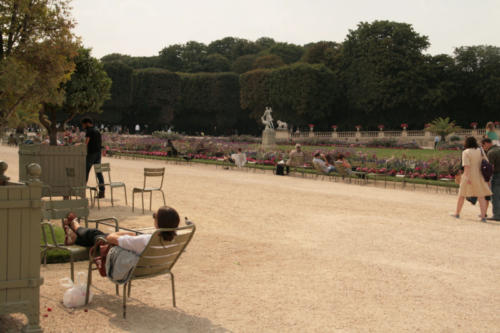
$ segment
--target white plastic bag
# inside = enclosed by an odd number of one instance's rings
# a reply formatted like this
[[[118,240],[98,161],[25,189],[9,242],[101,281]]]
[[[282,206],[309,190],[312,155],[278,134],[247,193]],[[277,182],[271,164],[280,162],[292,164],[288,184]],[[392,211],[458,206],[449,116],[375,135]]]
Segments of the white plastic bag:
[[[60,282],[63,287],[70,288],[63,294],[63,303],[66,307],[70,308],[79,307],[85,305],[86,293],[87,284],[85,283],[87,280],[87,273],[79,272],[77,276],[78,285],[75,285],[71,279],[67,278],[61,279]],[[89,304],[92,299],[92,292],[90,289],[89,294]]]

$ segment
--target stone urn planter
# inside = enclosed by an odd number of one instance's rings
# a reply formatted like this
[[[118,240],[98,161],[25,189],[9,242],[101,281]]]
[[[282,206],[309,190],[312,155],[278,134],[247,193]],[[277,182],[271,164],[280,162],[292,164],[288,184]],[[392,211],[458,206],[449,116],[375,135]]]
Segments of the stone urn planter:
[[[26,166],[35,163],[40,165],[43,170],[39,178],[44,184],[51,187],[51,192],[52,196],[69,196],[69,185],[66,174],[66,167],[74,168],[76,176],[76,186],[82,186],[86,184],[86,160],[87,150],[85,146],[58,146],[40,145],[37,144],[33,145],[19,145],[19,181],[26,181]],[[49,196],[49,189],[43,189],[43,196]],[[85,198],[85,192],[81,190],[78,196]]]

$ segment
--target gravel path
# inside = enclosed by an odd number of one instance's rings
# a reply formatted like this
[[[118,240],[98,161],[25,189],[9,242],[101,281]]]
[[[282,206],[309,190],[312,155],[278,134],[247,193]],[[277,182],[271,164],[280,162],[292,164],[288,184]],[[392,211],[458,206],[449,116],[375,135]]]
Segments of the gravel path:
[[[41,269],[46,281],[41,288],[41,306],[46,317],[41,320],[45,332],[398,332],[500,332],[499,244],[500,224],[476,223],[478,208],[466,203],[460,220],[451,218],[446,214],[454,209],[457,196],[420,188],[398,189],[359,185],[289,177],[277,177],[268,172],[249,173],[199,165],[181,166],[152,161],[103,158],[103,162],[111,163],[113,180],[127,183],[129,206],[125,206],[122,189],[115,190],[115,208],[107,198],[101,204],[102,210],[92,209],[91,218],[116,216],[122,226],[137,228],[152,225],[151,211],[141,214],[140,196],[136,196],[136,212],[131,212],[131,189],[142,184],[142,167],[165,167],[167,177],[164,182],[167,204],[177,209],[182,217],[187,216],[197,224],[197,232],[187,251],[175,267],[177,308],[172,307],[169,277],[162,277],[134,282],[126,321],[121,316],[122,299],[114,294],[114,285],[100,277],[95,279],[94,300],[87,308],[68,310],[61,303],[64,290],[59,284],[60,279],[69,276],[69,264],[51,265]],[[7,176],[17,179],[17,149],[1,146],[0,157],[10,164]],[[17,331],[23,321],[23,315],[0,316],[0,331]],[[153,210],[162,205],[161,195],[154,194]],[[87,262],[77,263],[77,271],[86,271]]]

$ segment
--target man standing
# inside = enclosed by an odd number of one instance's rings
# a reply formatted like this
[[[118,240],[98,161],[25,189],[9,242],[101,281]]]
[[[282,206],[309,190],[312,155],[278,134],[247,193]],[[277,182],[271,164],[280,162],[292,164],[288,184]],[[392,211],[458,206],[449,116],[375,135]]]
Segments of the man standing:
[[[140,131],[140,126],[138,123],[135,127],[136,136],[137,135],[139,135]]]
[[[490,181],[490,188],[493,193],[491,199],[493,214],[492,218],[487,218],[487,220],[491,220],[500,221],[500,147],[493,144],[491,139],[485,138],[481,140],[481,144],[484,150],[487,151],[487,155],[489,162],[493,165],[494,169],[494,174]]]
[[[437,149],[437,144],[440,139],[441,138],[437,135],[436,134],[435,141],[435,149]]]
[[[101,164],[101,144],[102,146],[101,134],[98,129],[94,128],[91,118],[87,117],[83,117],[81,121],[82,126],[86,131],[86,139],[85,143],[87,147],[86,166],[86,182],[88,182],[89,174],[91,169],[94,164]],[[105,198],[105,186],[99,186],[99,198]],[[104,179],[101,173],[97,173],[97,177],[99,181],[99,184],[104,184]]]

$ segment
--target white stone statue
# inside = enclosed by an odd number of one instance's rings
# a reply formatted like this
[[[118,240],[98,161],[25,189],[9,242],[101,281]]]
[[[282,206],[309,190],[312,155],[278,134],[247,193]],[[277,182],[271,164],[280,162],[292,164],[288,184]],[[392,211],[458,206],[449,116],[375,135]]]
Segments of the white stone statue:
[[[271,112],[272,114],[272,109],[268,107],[266,107],[264,115],[261,118],[261,119],[263,123],[266,127],[265,130],[274,130],[273,117],[272,119]]]
[[[279,119],[277,122],[278,126],[278,129],[286,129],[284,130],[288,129],[287,124],[286,122],[281,122]]]

